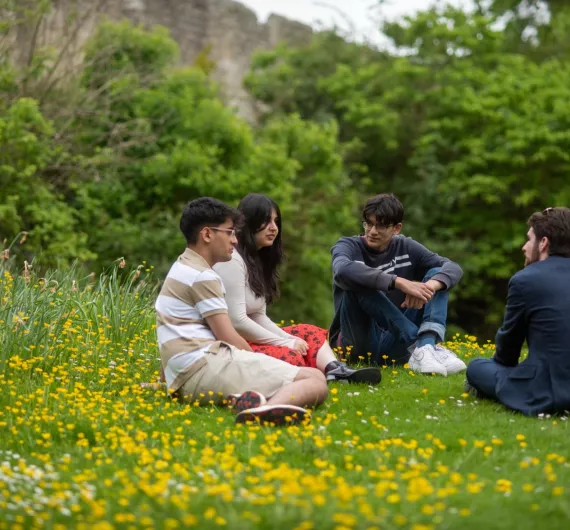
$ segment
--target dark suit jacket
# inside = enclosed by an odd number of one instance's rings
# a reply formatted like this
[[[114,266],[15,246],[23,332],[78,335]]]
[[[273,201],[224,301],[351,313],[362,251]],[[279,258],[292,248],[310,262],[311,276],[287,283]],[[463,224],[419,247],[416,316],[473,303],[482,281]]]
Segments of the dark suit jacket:
[[[496,389],[499,400],[507,406],[528,415],[558,412],[570,409],[570,258],[552,256],[544,261],[531,264],[513,276],[509,284],[507,303],[503,327],[497,332],[495,361],[503,365],[515,367],[499,379]],[[521,349],[526,339],[529,353],[527,358],[519,364]]]

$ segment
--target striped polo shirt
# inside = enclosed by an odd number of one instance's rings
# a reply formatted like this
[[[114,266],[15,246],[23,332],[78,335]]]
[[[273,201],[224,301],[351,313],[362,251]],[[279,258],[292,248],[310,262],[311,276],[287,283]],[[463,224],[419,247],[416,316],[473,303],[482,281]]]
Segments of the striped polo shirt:
[[[204,317],[228,312],[223,283],[219,276],[199,254],[186,247],[184,252],[172,266],[165,280],[155,305],[157,316],[157,338],[168,388],[175,392],[186,382],[185,374],[193,363],[204,356],[208,350],[215,351],[219,344]]]

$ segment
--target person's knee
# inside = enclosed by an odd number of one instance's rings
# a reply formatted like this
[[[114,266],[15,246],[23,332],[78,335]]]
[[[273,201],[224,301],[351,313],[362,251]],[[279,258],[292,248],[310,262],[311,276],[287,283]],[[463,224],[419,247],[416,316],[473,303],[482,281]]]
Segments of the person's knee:
[[[466,378],[471,382],[479,374],[482,367],[490,362],[494,362],[492,360],[485,358],[476,358],[469,362],[466,372]]]
[[[428,270],[425,275],[423,279],[425,281],[426,281],[430,279],[434,276],[441,271],[441,267],[435,267],[433,268]]]
[[[315,368],[304,367],[300,369],[298,374],[295,379],[296,381],[306,379],[310,379],[314,381],[315,385],[326,385],[326,378],[322,371]]]
[[[328,395],[328,387],[325,375],[319,370],[315,368],[301,368],[295,380],[295,381],[306,380],[311,380],[310,388],[316,404],[317,405],[325,401]]]

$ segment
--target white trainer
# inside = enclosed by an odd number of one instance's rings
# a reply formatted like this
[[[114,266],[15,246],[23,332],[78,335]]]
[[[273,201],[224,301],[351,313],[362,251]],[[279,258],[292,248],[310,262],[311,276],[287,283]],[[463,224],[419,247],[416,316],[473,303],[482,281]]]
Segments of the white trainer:
[[[417,372],[428,374],[434,373],[446,376],[447,372],[445,365],[439,361],[435,354],[435,347],[430,344],[415,348],[408,362],[411,369]]]
[[[466,370],[467,366],[454,352],[440,345],[435,345],[434,352],[435,358],[445,366],[448,375],[455,374]]]

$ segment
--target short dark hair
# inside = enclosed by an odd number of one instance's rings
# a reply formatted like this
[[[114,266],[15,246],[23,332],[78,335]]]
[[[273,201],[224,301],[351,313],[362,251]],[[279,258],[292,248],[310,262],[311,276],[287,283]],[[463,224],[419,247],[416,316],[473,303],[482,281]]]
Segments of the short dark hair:
[[[393,194],[383,193],[368,199],[364,206],[362,213],[362,221],[368,222],[373,214],[376,218],[376,223],[384,226],[395,225],[403,222],[404,216],[404,207],[397,197]]]
[[[202,197],[186,204],[183,210],[180,222],[180,228],[188,244],[195,244],[198,240],[198,235],[203,228],[207,226],[218,226],[230,219],[238,226],[242,215],[235,209],[216,199],[209,197]]]
[[[566,257],[570,257],[570,209],[564,207],[546,208],[543,212],[536,212],[531,215],[528,221],[529,228],[532,228],[538,241],[545,237],[549,239],[549,256],[556,255]]]

